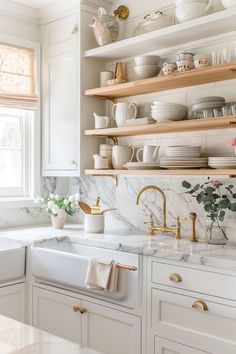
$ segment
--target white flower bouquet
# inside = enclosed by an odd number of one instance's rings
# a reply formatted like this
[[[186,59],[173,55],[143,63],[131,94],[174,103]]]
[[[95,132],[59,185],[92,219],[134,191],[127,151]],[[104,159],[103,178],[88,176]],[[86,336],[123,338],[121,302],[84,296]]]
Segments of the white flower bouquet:
[[[79,197],[76,193],[76,195],[71,195],[61,196],[57,194],[56,195],[52,194],[50,194],[50,195],[44,198],[40,197],[37,197],[36,200],[37,203],[41,203],[42,207],[43,208],[48,212],[50,216],[56,217],[62,214],[63,213],[67,214],[71,216],[75,213],[75,209],[76,203],[79,199]]]

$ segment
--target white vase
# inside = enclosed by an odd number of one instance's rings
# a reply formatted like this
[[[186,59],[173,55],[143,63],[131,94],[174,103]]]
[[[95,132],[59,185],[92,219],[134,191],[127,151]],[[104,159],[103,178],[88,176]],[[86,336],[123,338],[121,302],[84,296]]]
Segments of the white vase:
[[[55,216],[51,215],[51,220],[53,228],[58,229],[63,229],[65,224],[65,219],[66,215],[64,210],[63,210],[59,212],[57,216]]]

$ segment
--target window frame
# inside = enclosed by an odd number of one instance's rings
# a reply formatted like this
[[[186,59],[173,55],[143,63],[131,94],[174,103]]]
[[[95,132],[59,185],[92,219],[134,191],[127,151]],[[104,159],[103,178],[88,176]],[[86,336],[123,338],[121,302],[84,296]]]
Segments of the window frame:
[[[25,196],[5,197],[0,197],[0,208],[14,208],[35,206],[34,201],[35,197],[40,194],[41,188],[41,173],[40,175],[41,167],[41,122],[40,124],[41,110],[40,106],[41,98],[41,92],[40,88],[41,78],[41,58],[40,43],[11,36],[5,35],[0,33],[0,42],[5,43],[16,46],[28,48],[34,50],[35,58],[35,71],[36,91],[38,98],[38,102],[36,108],[34,112],[30,111],[28,112],[34,115],[34,117],[32,117],[33,123],[28,125],[27,129],[28,133],[25,137],[25,139],[29,139],[27,144],[30,148],[28,152],[28,159],[24,158],[23,165],[28,160],[30,164],[29,169],[30,170],[29,177],[24,176],[29,179],[28,183],[29,187],[28,191],[24,190]]]

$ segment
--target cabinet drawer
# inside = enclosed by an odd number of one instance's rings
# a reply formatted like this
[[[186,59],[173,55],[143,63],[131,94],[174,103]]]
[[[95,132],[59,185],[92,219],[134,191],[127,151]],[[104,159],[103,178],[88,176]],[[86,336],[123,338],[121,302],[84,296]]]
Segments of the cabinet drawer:
[[[194,348],[177,343],[172,341],[157,337],[155,337],[155,354],[201,354],[206,354],[205,350],[204,352]]]
[[[204,350],[208,349],[210,353],[219,354],[225,353],[230,354],[236,354],[236,308],[220,304],[215,302],[197,298],[190,296],[186,296],[157,289],[152,289],[151,306],[151,326],[155,333],[162,337],[168,338],[172,340],[183,340],[191,346]],[[200,300],[204,302],[209,309],[202,310],[191,307],[195,302]]]
[[[160,263],[153,261],[152,264],[152,282],[163,285],[171,286],[177,288],[193,291],[201,293],[229,299],[236,300],[236,277],[228,275],[194,269],[184,267]],[[176,274],[181,277],[181,281],[179,282],[170,279],[171,274]]]

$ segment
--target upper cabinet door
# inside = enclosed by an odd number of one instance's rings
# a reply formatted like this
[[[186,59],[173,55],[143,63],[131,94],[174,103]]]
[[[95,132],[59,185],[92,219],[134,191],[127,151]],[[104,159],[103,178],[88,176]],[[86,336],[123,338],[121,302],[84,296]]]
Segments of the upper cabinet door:
[[[73,176],[78,175],[79,167],[79,162],[78,157],[80,132],[79,125],[79,58],[77,48],[79,47],[78,28],[76,21],[75,15],[70,15],[46,26],[44,35],[43,66],[42,100],[43,100],[42,110],[43,134],[43,176]]]

